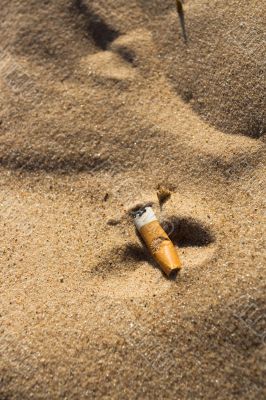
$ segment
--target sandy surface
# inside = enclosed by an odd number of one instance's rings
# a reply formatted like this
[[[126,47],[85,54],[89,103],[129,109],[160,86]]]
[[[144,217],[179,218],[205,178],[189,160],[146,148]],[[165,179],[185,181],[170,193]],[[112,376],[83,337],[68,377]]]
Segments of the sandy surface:
[[[0,315],[0,399],[224,399],[265,399],[265,241],[265,65],[263,50],[266,1],[227,1],[187,0],[184,7],[188,42],[184,42],[174,1],[144,0],[56,0],[2,0],[0,19],[0,225],[1,302]],[[168,226],[174,226],[172,237],[180,252],[184,268],[176,280],[166,280],[138,240],[128,210],[141,202],[153,202],[158,218]],[[158,184],[172,189],[172,197],[160,211],[156,194]]]

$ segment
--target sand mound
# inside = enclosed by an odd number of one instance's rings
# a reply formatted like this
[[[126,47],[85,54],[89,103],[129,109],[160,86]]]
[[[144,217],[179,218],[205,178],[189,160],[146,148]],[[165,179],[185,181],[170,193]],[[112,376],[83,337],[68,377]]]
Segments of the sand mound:
[[[189,0],[185,2],[185,23],[188,39],[184,42],[174,1],[68,0],[26,1],[3,1],[0,19],[1,49],[0,60],[0,176],[1,278],[0,397],[4,399],[122,399],[262,399],[264,387],[265,311],[263,216],[265,176],[263,51],[263,2]],[[175,281],[164,277],[138,238],[128,211],[137,204],[151,202],[159,218],[179,250],[184,268]],[[159,184],[171,188],[172,196],[160,210],[156,192]]]

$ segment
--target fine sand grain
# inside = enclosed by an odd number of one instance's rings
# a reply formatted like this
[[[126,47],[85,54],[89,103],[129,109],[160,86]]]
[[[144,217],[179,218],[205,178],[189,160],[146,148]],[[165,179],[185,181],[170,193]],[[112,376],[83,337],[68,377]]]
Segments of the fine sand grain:
[[[265,263],[265,1],[223,0],[187,0],[184,5],[187,43],[184,39],[174,0],[45,0],[2,0],[0,18],[0,262],[1,266],[0,343],[0,400],[53,399],[90,399],[261,400],[265,398],[265,342],[266,338]],[[136,235],[129,211],[135,205],[152,202],[157,215],[179,250],[184,267],[175,280],[168,280],[156,266]],[[160,185],[172,193],[160,208],[156,192]]]

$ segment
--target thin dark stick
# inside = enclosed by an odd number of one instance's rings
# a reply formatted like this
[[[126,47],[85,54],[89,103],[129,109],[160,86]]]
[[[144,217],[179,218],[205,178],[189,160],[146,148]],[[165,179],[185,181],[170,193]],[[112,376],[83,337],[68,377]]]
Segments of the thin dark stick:
[[[187,43],[187,37],[185,23],[185,17],[184,13],[183,4],[181,0],[176,0],[177,12],[179,16],[181,26],[184,39],[184,42]]]

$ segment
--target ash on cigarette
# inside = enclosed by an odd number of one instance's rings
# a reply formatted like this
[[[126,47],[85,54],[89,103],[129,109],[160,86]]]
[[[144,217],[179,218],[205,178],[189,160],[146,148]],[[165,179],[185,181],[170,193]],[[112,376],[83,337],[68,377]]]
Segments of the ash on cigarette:
[[[147,207],[152,207],[154,204],[154,202],[146,202],[144,203],[138,203],[134,206],[129,209],[128,211],[128,215],[134,217],[138,215],[139,216],[140,216],[145,212]]]

